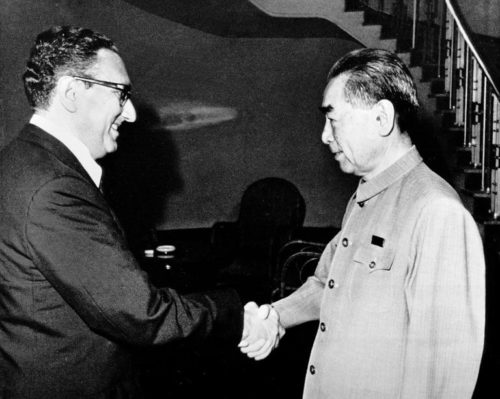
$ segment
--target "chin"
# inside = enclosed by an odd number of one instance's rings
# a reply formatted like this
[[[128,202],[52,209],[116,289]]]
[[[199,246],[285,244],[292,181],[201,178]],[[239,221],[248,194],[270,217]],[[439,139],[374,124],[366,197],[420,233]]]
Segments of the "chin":
[[[339,164],[341,171],[347,174],[357,174],[354,172],[356,172],[354,168],[353,168],[351,164],[341,163]]]
[[[118,149],[118,145],[116,141],[109,141],[105,147],[106,153],[110,153],[114,152]]]

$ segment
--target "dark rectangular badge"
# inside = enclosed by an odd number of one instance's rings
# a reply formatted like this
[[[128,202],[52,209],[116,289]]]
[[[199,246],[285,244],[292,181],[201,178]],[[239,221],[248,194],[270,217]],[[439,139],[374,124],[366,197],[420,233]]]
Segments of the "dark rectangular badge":
[[[385,239],[381,237],[374,235],[372,235],[371,244],[374,245],[381,247],[383,248]]]

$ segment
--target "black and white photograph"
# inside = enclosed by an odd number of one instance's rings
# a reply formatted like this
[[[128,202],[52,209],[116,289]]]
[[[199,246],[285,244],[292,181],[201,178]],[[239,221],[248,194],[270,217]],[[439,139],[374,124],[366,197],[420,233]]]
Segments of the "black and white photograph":
[[[500,374],[500,1],[491,0],[0,0],[0,399],[487,399],[500,397],[496,379]]]

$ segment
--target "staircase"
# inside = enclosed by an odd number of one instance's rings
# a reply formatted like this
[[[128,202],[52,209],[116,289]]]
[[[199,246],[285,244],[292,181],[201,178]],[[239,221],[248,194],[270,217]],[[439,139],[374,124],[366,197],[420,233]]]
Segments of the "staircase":
[[[498,94],[493,83],[477,82],[488,77],[476,60],[476,56],[466,44],[462,35],[457,30],[457,24],[448,10],[448,1],[419,2],[420,9],[409,10],[416,2],[392,2],[361,0],[249,0],[257,7],[269,15],[280,17],[324,18],[337,25],[366,47],[384,48],[396,52],[409,67],[416,82],[423,113],[423,119],[429,122],[440,136],[435,137],[442,150],[439,162],[447,164],[440,170],[434,169],[453,184],[461,196],[464,203],[476,220],[484,239],[486,230],[494,231],[498,236],[500,204],[497,188],[499,173],[499,117]],[[435,14],[432,21],[419,22],[413,27],[408,25],[408,21],[394,22],[395,4],[405,8],[405,14],[428,13],[431,2]],[[439,36],[439,40],[448,45],[447,54],[427,37],[432,31]],[[486,128],[487,123],[493,138],[488,140],[474,131],[481,128]],[[412,39],[426,42],[427,49],[423,51],[412,45]],[[432,168],[437,156],[435,152],[427,161]],[[487,99],[471,98],[478,95],[489,95]],[[469,93],[465,92],[465,81],[470,83]],[[446,28],[439,26],[440,22],[446,23]],[[468,105],[476,110],[463,109]],[[493,102],[486,109],[486,102]],[[471,91],[473,83],[478,86]],[[483,117],[491,120],[478,120]],[[468,62],[467,69],[463,62]],[[374,10],[373,5],[379,6]]]

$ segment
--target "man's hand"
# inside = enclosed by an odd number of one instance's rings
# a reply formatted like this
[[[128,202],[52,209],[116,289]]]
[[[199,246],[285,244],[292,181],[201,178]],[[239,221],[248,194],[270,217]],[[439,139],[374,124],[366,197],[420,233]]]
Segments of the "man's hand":
[[[278,346],[280,339],[285,335],[285,330],[279,322],[279,316],[275,309],[266,304],[259,307],[255,302],[248,302],[244,308],[244,327],[242,340],[239,344],[240,350],[249,357],[258,360],[264,359],[270,354],[272,350]]]

